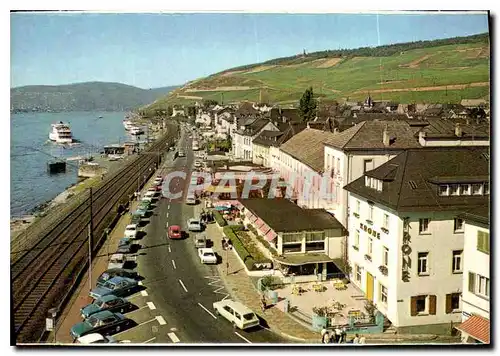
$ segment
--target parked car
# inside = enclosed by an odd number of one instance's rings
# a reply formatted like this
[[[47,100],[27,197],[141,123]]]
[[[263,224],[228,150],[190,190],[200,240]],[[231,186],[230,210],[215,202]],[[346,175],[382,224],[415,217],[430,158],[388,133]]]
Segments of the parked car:
[[[134,252],[133,251],[133,244],[131,239],[129,238],[123,238],[119,240],[118,247],[116,253],[122,254],[126,254]]]
[[[75,339],[91,333],[99,333],[104,336],[111,335],[126,329],[132,325],[132,320],[128,319],[123,315],[118,313],[113,313],[109,311],[103,311],[93,315],[82,322],[75,324],[70,331],[70,335]]]
[[[123,314],[124,312],[129,310],[132,308],[132,304],[126,299],[112,295],[106,295],[102,297],[97,299],[93,303],[89,304],[81,309],[81,315],[83,319],[87,318],[91,315],[101,311],[108,310],[112,312],[118,312]]]
[[[125,237],[128,237],[134,239],[136,238],[138,229],[138,224],[130,224],[126,226],[125,231]]]
[[[153,199],[153,197],[145,195],[141,200],[141,202],[145,202],[152,203]]]
[[[131,219],[131,223],[134,224],[135,224],[139,225],[141,221],[142,217],[141,215],[136,212],[135,212],[133,213],[132,214]]]
[[[141,218],[145,217],[146,213],[147,215],[147,210],[142,208],[138,208],[135,213],[139,215]]]
[[[197,159],[194,163],[194,165],[196,168],[200,168],[202,165],[203,164],[199,161]]]
[[[194,218],[190,218],[187,222],[187,226],[189,231],[200,232],[202,231],[202,226],[200,220]]]
[[[82,344],[99,344],[114,343],[118,343],[116,339],[111,336],[104,336],[98,333],[93,333],[89,334],[84,335],[86,336],[79,337],[76,341],[77,343]]]
[[[220,301],[213,303],[213,307],[215,311],[215,314],[220,315],[230,321],[235,328],[244,329],[250,328],[256,326],[260,324],[259,320],[255,313],[250,309],[241,303],[227,299]]]
[[[182,237],[182,231],[180,226],[176,225],[171,225],[173,226],[169,226],[168,231],[168,237],[171,239],[181,239]]]
[[[196,248],[206,248],[207,246],[207,239],[205,234],[203,234],[199,233],[201,234],[196,234],[194,237],[194,244]]]
[[[126,257],[122,254],[116,253],[112,255],[108,263],[108,265],[107,269],[120,268],[124,268],[125,263],[126,261]]]
[[[144,194],[144,198],[149,198],[154,199],[156,196],[156,191],[154,192],[150,191],[148,191]]]
[[[217,258],[212,248],[198,248],[198,253],[201,263],[206,264],[216,264],[217,262]]]
[[[101,298],[107,295],[124,296],[129,294],[133,290],[137,288],[138,284],[136,280],[124,277],[114,277],[109,280],[103,285],[95,288],[89,294],[91,298],[97,299]]]
[[[151,209],[151,205],[152,205],[151,201],[141,201],[136,209],[141,210],[147,211]]]
[[[98,277],[97,282],[97,286],[101,286],[103,285],[109,280],[114,277],[124,277],[132,279],[136,279],[139,277],[137,272],[132,270],[119,268],[112,268],[114,269],[109,269],[104,272]]]

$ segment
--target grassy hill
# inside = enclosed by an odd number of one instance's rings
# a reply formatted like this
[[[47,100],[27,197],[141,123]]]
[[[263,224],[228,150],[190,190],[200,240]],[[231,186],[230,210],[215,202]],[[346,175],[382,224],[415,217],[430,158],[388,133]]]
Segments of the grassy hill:
[[[125,111],[133,109],[152,102],[159,97],[162,97],[177,87],[168,87],[151,89],[147,90],[119,83],[95,82],[87,82],[66,85],[52,86],[45,86],[41,85],[33,86],[24,86],[11,89],[11,111],[15,112],[20,111]]]
[[[195,80],[159,99],[145,109],[164,109],[171,104],[188,104],[206,99],[213,99],[227,103],[245,100],[259,101],[260,96],[269,103],[292,104],[297,103],[306,88],[312,85],[315,95],[323,98],[341,101],[348,100],[363,100],[370,94],[374,100],[392,100],[405,103],[416,102],[458,102],[462,99],[489,98],[489,90],[490,50],[488,33],[473,36],[431,41],[397,44],[372,48],[364,48],[349,50],[327,51],[276,59],[260,63],[229,69],[202,79]]]

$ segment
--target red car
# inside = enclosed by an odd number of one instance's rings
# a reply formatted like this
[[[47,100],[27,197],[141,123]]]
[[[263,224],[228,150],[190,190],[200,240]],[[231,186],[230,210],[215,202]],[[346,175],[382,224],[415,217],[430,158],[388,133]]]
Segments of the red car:
[[[175,225],[168,227],[168,237],[171,239],[180,239],[182,238],[182,234],[180,226]]]

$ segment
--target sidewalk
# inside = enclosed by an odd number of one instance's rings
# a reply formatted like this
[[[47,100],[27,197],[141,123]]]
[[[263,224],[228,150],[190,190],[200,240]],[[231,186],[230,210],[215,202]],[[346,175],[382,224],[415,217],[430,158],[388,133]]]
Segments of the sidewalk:
[[[234,250],[227,252],[223,250],[221,242],[223,236],[222,231],[215,222],[207,226],[206,230],[208,238],[212,240],[214,251],[222,257],[222,263],[217,266],[219,274],[232,298],[242,303],[247,306],[255,312],[267,322],[269,328],[285,337],[298,341],[310,343],[320,343],[320,338],[319,334],[312,331],[299,324],[280,310],[273,306],[269,306],[265,312],[261,312],[260,296],[246,273],[244,266],[236,255]],[[227,276],[226,262],[229,262],[229,273]]]

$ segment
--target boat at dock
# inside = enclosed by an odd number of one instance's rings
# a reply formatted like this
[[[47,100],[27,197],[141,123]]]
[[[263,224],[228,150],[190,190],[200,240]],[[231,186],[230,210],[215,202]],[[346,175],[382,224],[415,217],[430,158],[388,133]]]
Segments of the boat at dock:
[[[52,124],[51,127],[52,128],[50,133],[49,134],[49,139],[57,143],[61,143],[65,144],[69,143],[73,143],[73,139],[71,130],[69,126],[69,124],[66,124],[61,121],[58,123]]]
[[[126,119],[128,120],[123,120],[123,124],[125,128],[125,130],[129,131],[133,128],[135,127],[135,126],[132,121],[133,120]]]
[[[135,135],[139,135],[144,133],[144,130],[142,128],[135,126],[134,126],[129,130],[130,134]]]

